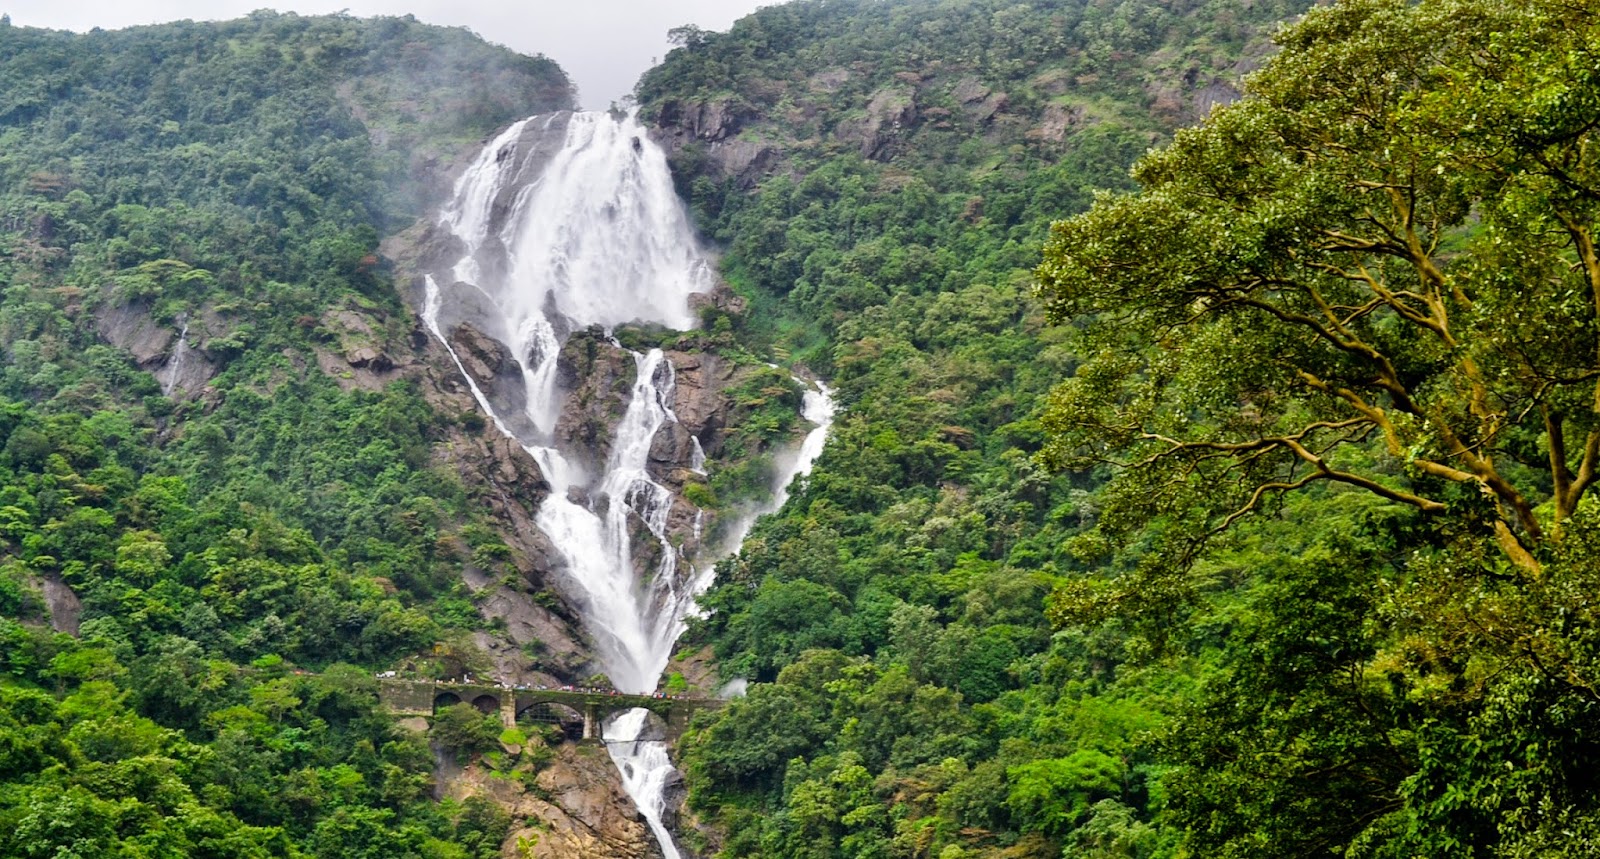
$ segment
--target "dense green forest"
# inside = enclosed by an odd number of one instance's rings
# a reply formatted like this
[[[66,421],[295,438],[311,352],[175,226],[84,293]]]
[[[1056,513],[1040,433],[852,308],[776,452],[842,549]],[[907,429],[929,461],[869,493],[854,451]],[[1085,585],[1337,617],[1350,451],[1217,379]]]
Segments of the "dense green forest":
[[[697,723],[678,748],[688,790],[680,839],[698,855],[885,859],[1600,856],[1600,809],[1584,775],[1600,765],[1600,526],[1591,491],[1600,473],[1600,167],[1592,139],[1600,105],[1600,7],[1583,0],[1160,0],[806,0],[762,9],[722,33],[675,29],[676,49],[638,85],[639,108],[671,151],[678,184],[741,301],[705,305],[706,339],[828,379],[842,408],[817,468],[719,571],[684,642],[750,691]],[[379,243],[438,204],[445,170],[513,118],[571,106],[571,86],[555,64],[405,20],[257,14],[240,21],[73,34],[0,26],[0,857],[515,856],[515,817],[493,800],[437,800],[440,752],[505,762],[493,722],[464,707],[441,714],[428,741],[377,710],[373,672],[424,653],[471,661],[486,623],[460,573],[506,562],[485,491],[439,461],[484,418],[437,409],[413,379],[363,386],[344,376],[416,330]],[[145,359],[187,345],[206,375],[196,382]],[[739,391],[762,423],[787,404]]]
[[[396,19],[305,18],[264,12],[226,24],[188,23],[77,35],[0,25],[0,657],[0,856],[33,857],[496,856],[510,821],[494,803],[442,804],[432,801],[433,756],[421,735],[397,733],[377,702],[371,671],[483,625],[458,580],[461,557],[495,541],[458,476],[430,466],[429,450],[447,423],[405,382],[377,391],[347,389],[316,369],[315,352],[330,342],[329,315],[348,311],[405,333],[412,322],[376,255],[379,237],[413,221],[438,195],[425,176],[428,159],[446,157],[522,114],[570,106],[571,86],[554,63],[490,47],[470,34]],[[206,384],[169,390],[98,336],[129,317],[194,326],[192,356],[217,372]],[[83,603],[77,637],[42,624],[52,581],[72,588]]]
[[[668,130],[681,186],[753,310],[733,327],[833,380],[843,409],[826,454],[784,511],[758,525],[739,557],[725,563],[686,644],[712,646],[725,675],[751,678],[750,694],[701,726],[681,747],[701,846],[720,855],[805,857],[1574,856],[1600,853],[1600,819],[1583,775],[1598,762],[1594,588],[1597,298],[1595,4],[1458,0],[1340,2],[1281,33],[1271,61],[1264,37],[1310,4],[1199,2],[829,2],[764,8],[723,34],[678,30],[679,47],[639,85],[643,110]],[[1123,169],[1209,106],[1205,94],[1263,60],[1243,99]]]

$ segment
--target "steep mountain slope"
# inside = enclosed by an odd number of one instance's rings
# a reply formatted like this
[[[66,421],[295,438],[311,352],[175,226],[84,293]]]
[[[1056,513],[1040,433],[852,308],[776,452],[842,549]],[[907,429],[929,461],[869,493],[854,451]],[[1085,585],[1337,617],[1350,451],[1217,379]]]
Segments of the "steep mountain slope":
[[[1047,392],[1078,365],[1064,330],[1047,328],[1029,292],[1048,223],[1087,206],[1095,188],[1128,188],[1125,167],[1174,128],[1237,96],[1240,76],[1270,54],[1270,30],[1309,3],[812,2],[763,9],[722,34],[678,31],[681,46],[639,84],[641,108],[674,154],[680,184],[707,232],[725,243],[724,270],[750,309],[709,319],[829,378],[842,407],[828,451],[783,514],[758,526],[739,558],[723,565],[691,641],[712,647],[722,676],[762,682],[684,745],[692,811],[701,816],[705,849],[736,856],[993,855],[1148,855],[1173,836],[1159,828],[1162,757],[1140,737],[1164,724],[1201,667],[1148,632],[1114,620],[1063,633],[1046,617],[1046,597],[1099,563],[1086,535],[1097,519],[1099,474],[1052,474],[1035,462]]]
[[[1594,419],[1594,19],[1592,4],[1463,0],[1345,0],[1289,29],[1276,60],[1261,35],[1312,4],[1140,2],[829,2],[763,9],[722,35],[680,30],[681,47],[638,88],[706,229],[728,244],[724,267],[751,309],[714,320],[832,378],[842,410],[832,443],[784,513],[756,528],[740,557],[724,565],[691,640],[750,692],[685,739],[689,815],[706,850],[724,856],[1593,856],[1599,814],[1587,783],[1597,749],[1594,501],[1582,499],[1596,454]],[[1045,326],[1030,287],[1048,221],[1076,214],[1095,188],[1132,188],[1120,170],[1147,146],[1241,90],[1254,93],[1137,169],[1143,192],[1110,196],[1054,234],[1043,275],[1059,326]],[[1244,88],[1232,74],[1266,63]]]
[[[854,152],[865,158],[910,166],[955,165],[989,171],[1032,155],[1056,156],[1089,143],[1081,132],[1110,124],[1135,132],[1158,133],[1203,116],[1214,106],[1237,97],[1239,78],[1270,52],[1265,30],[1307,7],[1304,2],[1058,2],[1027,4],[996,2],[928,2],[912,3],[814,2],[775,6],[741,20],[725,35],[685,28],[673,32],[682,47],[642,79],[637,95],[647,111],[683,145],[698,148],[685,164],[686,173],[750,177],[775,158],[808,160]],[[716,168],[696,171],[697,157],[708,157]]]
[[[571,107],[571,86],[555,64],[491,47],[470,34],[396,19],[307,18],[261,12],[239,21],[72,35],[0,25],[0,325],[5,359],[0,371],[0,694],[2,854],[124,855],[154,844],[175,855],[496,856],[512,825],[505,809],[481,797],[433,802],[435,752],[378,710],[372,670],[407,664],[420,673],[576,678],[591,663],[581,631],[532,566],[538,548],[518,543],[539,485],[478,417],[473,399],[417,326],[379,252],[379,239],[434,209],[449,189],[449,170],[493,130],[527,114]],[[475,710],[436,754],[489,753],[498,769],[533,780],[541,767],[596,788],[571,792],[577,811],[545,803],[544,820],[578,841],[614,838],[648,851],[649,836],[615,788],[607,760],[507,758]],[[605,804],[622,829],[593,832]]]

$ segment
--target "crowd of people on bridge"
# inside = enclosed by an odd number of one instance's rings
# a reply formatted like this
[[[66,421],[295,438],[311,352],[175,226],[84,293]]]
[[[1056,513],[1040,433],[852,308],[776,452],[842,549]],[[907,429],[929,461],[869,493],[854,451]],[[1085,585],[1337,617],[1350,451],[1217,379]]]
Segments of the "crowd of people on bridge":
[[[458,682],[464,685],[484,685],[512,691],[556,691],[595,695],[648,697],[656,699],[686,699],[690,696],[658,691],[650,693],[630,693],[622,692],[612,687],[584,686],[568,684],[557,687],[543,685],[509,684],[503,681],[477,681],[465,673],[459,681],[437,681],[441,682]],[[391,670],[377,673],[376,677],[380,679],[395,679],[399,677],[396,671]]]
[[[650,693],[626,693],[610,687],[577,686],[569,684],[556,687],[547,686],[542,684],[532,686],[524,685],[511,685],[500,683],[501,688],[513,689],[519,691],[556,691],[615,696],[651,697],[657,699],[679,699],[689,697],[685,696],[658,691]]]

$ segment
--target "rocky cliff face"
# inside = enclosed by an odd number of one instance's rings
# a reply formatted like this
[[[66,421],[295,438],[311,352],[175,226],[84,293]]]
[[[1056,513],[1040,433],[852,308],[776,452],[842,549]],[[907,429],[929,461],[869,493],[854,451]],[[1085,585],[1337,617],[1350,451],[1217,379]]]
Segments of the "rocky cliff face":
[[[226,338],[233,326],[211,307],[202,308],[199,312],[168,322],[157,320],[152,314],[150,305],[143,301],[112,300],[101,307],[95,315],[96,330],[103,340],[128,352],[140,368],[153,374],[162,387],[163,393],[176,399],[195,399],[207,395],[206,385],[218,372],[221,359],[214,351],[215,345]]]
[[[740,188],[749,188],[778,164],[779,150],[753,136],[740,137],[740,130],[758,116],[729,98],[706,101],[669,101],[662,105],[659,116],[652,130],[652,136],[670,153],[676,156],[692,148],[705,158],[707,172],[720,178],[732,179]]]
[[[915,91],[906,85],[881,88],[874,93],[866,105],[863,117],[841,121],[835,128],[835,135],[841,139],[852,142],[861,156],[873,160],[886,161],[891,157],[896,140],[909,132],[922,117],[918,109]]]
[[[460,475],[464,483],[479,494],[502,540],[512,549],[513,576],[491,574],[463,558],[462,575],[490,628],[474,634],[474,643],[492,661],[496,678],[513,683],[554,685],[584,680],[595,670],[592,647],[561,591],[555,551],[533,520],[549,486],[532,456],[488,422],[448,353],[411,318],[404,327],[350,308],[322,320],[330,342],[316,357],[321,370],[350,388],[377,389],[400,378],[416,383],[434,408],[457,419],[434,449],[434,463]],[[531,791],[518,781],[491,774],[480,761],[459,772],[441,772],[441,793],[457,799],[479,793],[495,799],[521,823],[505,844],[504,856],[594,859],[628,859],[660,856],[655,840],[620,784],[615,768],[601,746],[559,745]],[[515,367],[503,345],[468,326],[457,326],[450,338],[473,378],[494,398],[504,398],[517,386],[503,384]],[[598,397],[602,382],[592,381],[586,390],[591,400],[571,408],[571,425],[603,424],[601,412],[616,407],[617,399]],[[627,384],[615,346],[596,347],[594,363]],[[403,330],[403,336],[384,335],[393,329]]]
[[[556,369],[558,383],[564,394],[555,431],[555,439],[564,451],[581,452],[580,458],[592,474],[610,455],[613,428],[624,413],[635,374],[634,362],[629,354],[597,328],[574,333],[561,349]]]
[[[717,511],[702,509],[683,497],[686,485],[705,482],[705,460],[722,454],[735,407],[728,392],[742,383],[755,368],[699,348],[679,348],[665,353],[677,377],[670,406],[678,420],[666,422],[652,440],[647,468],[652,479],[671,490],[674,497],[667,519],[667,530],[676,546],[692,559],[717,524]],[[636,372],[634,357],[602,330],[575,331],[563,345],[557,362],[559,416],[554,429],[554,442],[590,474],[599,474],[611,454],[613,430],[628,407]],[[505,421],[523,413],[522,373],[505,345],[465,323],[450,330],[448,335],[464,368]],[[552,561],[557,557],[532,522],[538,497],[549,490],[531,457],[490,426],[484,432],[494,437],[487,450],[496,476],[506,483],[518,482],[523,493],[532,493],[517,522],[533,536],[524,536],[544,583],[551,584]],[[641,577],[653,570],[659,550],[642,523],[634,522],[633,561]],[[572,500],[590,506],[605,503],[575,486]],[[434,382],[441,389],[466,392],[465,386],[447,376]],[[463,400],[458,404],[469,413],[476,404]]]
[[[506,859],[656,859],[662,855],[650,830],[618,783],[614,765],[601,746],[566,744],[556,746],[550,759],[529,782],[527,775],[533,768],[512,755],[502,767],[510,772],[496,772],[478,761],[441,783],[442,795],[460,801],[472,796],[488,796],[510,813],[515,825],[500,853]]]

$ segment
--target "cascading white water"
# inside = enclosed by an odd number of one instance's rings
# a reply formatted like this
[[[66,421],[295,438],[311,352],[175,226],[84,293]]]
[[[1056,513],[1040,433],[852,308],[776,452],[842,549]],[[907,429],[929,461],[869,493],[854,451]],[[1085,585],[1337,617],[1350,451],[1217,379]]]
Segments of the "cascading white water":
[[[803,477],[809,475],[813,465],[822,452],[835,415],[836,408],[829,387],[819,380],[814,388],[808,387],[804,393],[801,413],[803,418],[814,425],[813,429],[806,435],[796,455],[796,459],[792,466],[790,479],[779,483],[769,511],[775,511],[783,506],[789,498],[789,489],[794,477]]]
[[[457,183],[454,199],[441,218],[441,224],[462,241],[466,251],[450,272],[456,280],[479,290],[497,312],[493,334],[510,348],[522,368],[527,393],[525,412],[539,434],[548,435],[557,419],[554,372],[561,339],[572,330],[596,324],[607,329],[629,322],[654,322],[680,331],[694,325],[687,296],[710,289],[713,275],[674,190],[665,156],[631,115],[619,121],[604,113],[561,113],[517,122],[487,145]]]
[[[179,334],[174,345],[168,364],[155,374],[164,396],[171,396],[177,388],[182,378],[183,366],[189,350],[188,340],[189,320],[184,316]]]
[[[637,693],[653,692],[696,596],[709,582],[711,564],[680,573],[681,552],[668,537],[668,517],[674,497],[648,471],[651,446],[661,428],[678,420],[673,411],[675,370],[660,350],[632,354],[637,373],[600,474],[590,475],[558,445],[554,432],[561,418],[556,366],[563,341],[575,330],[643,321],[683,330],[694,324],[688,297],[712,286],[711,267],[675,194],[664,155],[632,115],[619,119],[603,113],[564,113],[525,119],[495,137],[464,172],[438,225],[458,242],[463,254],[450,267],[425,278],[423,323],[449,352],[476,399],[501,432],[519,442],[538,464],[551,489],[534,519],[562,556],[603,667],[618,690]],[[638,710],[612,719],[605,730],[624,782],[670,859],[680,856],[661,820],[670,765],[664,743],[639,740],[647,713]],[[498,413],[492,397],[472,376],[447,335],[463,321],[507,346],[521,373],[521,413]],[[780,489],[813,460],[832,408],[823,388],[823,410],[806,414],[820,425],[778,482]],[[632,550],[641,528],[658,547],[656,567],[640,582]],[[690,470],[704,471],[704,454],[694,438]]]
[[[552,489],[536,520],[565,556],[572,581],[585,592],[587,618],[608,674],[619,689],[638,692],[653,690],[671,643],[662,639],[673,623],[650,609],[660,599],[636,586],[629,542],[629,515],[637,516],[664,548],[650,587],[673,588],[678,552],[666,542],[665,521],[670,495],[645,470],[651,442],[660,426],[671,419],[673,370],[659,351],[637,356],[638,376],[598,484],[553,443],[552,432],[559,418],[555,374],[561,342],[569,332],[596,324],[607,329],[626,322],[651,322],[682,329],[693,323],[687,297],[710,288],[711,271],[672,187],[664,155],[632,116],[618,120],[604,113],[562,113],[522,120],[497,136],[464,172],[439,223],[459,240],[464,252],[448,272],[456,282],[442,288],[430,278],[424,313],[430,332],[450,347],[441,319],[447,288],[457,297],[453,317],[471,322],[507,346],[523,374],[523,422],[496,413],[485,393],[469,378],[474,394],[502,431],[517,438],[537,461]],[[573,488],[585,488],[604,501],[602,514],[571,499]]]
[[[774,493],[769,502],[745,513],[731,524],[721,550],[730,554],[737,551],[759,517],[779,510],[788,500],[793,479],[807,477],[823,449],[835,415],[836,408],[829,387],[818,379],[812,386],[797,377],[795,382],[805,385],[802,404],[802,417],[814,425],[799,447],[788,456],[775,456],[775,467],[778,477],[774,484]],[[704,581],[695,584],[696,594],[711,584],[708,576]]]
[[[651,478],[646,468],[651,443],[660,427],[670,419],[672,370],[658,348],[645,355],[635,355],[637,374],[627,410],[617,427],[611,454],[597,495],[609,501],[601,515],[568,499],[572,471],[555,447],[539,448],[535,454],[553,489],[538,513],[537,523],[568,558],[573,580],[588,595],[589,621],[610,679],[619,690],[637,693],[652,692],[670,654],[675,620],[665,612],[649,610],[676,586],[677,550],[669,543],[665,522],[672,495]],[[646,589],[635,582],[629,527],[630,514],[641,520],[663,549],[658,566]]]

